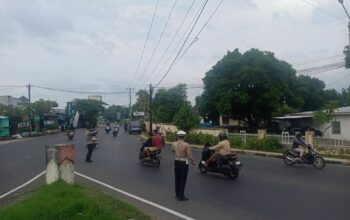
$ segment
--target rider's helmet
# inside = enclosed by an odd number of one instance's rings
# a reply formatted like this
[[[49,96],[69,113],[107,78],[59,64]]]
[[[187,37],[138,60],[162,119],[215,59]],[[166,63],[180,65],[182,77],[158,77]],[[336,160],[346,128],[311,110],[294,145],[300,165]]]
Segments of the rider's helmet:
[[[228,137],[226,132],[223,131],[219,133],[218,137],[220,141],[227,139]]]
[[[180,137],[184,137],[186,134],[186,132],[181,130],[177,132],[177,136]]]
[[[295,136],[298,138],[302,137],[301,136],[301,133],[299,132],[295,132]]]

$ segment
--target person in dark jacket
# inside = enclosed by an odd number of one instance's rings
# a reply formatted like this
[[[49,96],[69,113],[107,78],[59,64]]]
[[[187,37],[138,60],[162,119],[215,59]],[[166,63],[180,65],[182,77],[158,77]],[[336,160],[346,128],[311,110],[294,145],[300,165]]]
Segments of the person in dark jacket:
[[[95,130],[92,126],[88,126],[85,132],[87,144],[88,151],[86,157],[85,162],[94,162],[91,159],[91,157],[93,150],[96,146],[96,136],[98,132],[96,128]]]

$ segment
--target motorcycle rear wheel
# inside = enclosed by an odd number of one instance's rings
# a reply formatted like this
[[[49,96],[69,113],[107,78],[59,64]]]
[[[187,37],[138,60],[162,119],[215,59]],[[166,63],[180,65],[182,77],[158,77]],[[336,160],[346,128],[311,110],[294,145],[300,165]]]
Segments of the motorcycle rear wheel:
[[[207,173],[208,170],[207,167],[206,167],[201,163],[199,163],[199,166],[198,164],[200,172],[204,174]]]
[[[283,156],[283,160],[285,164],[289,166],[293,166],[296,162],[292,161],[294,160],[291,160],[295,158],[290,154],[286,153],[288,154],[284,154]]]
[[[315,156],[313,161],[312,164],[314,168],[319,169],[323,169],[325,166],[325,161],[322,157],[318,156]]]

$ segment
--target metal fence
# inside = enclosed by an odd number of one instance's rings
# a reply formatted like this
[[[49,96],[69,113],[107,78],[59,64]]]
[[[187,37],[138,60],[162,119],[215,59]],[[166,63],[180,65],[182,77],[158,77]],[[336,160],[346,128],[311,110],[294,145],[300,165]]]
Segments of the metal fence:
[[[345,147],[350,148],[350,140],[344,139],[336,139],[320,137],[315,137],[315,146],[322,147]],[[283,144],[288,145],[292,145],[293,139],[294,139],[294,135],[289,135],[289,133],[287,132],[282,132],[282,134],[280,135],[275,135],[267,134],[266,137],[272,137],[277,139]],[[251,134],[244,132],[246,131],[242,131],[239,133],[229,133],[229,136],[241,138],[242,141],[245,142],[250,139],[258,139],[258,134]],[[302,137],[302,140],[305,141],[305,137]]]

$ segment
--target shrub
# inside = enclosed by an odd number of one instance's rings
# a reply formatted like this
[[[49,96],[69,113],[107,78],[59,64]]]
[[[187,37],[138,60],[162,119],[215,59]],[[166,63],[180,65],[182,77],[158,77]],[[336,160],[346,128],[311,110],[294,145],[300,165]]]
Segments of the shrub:
[[[244,144],[241,138],[239,137],[229,137],[228,139],[232,148],[244,148]]]

